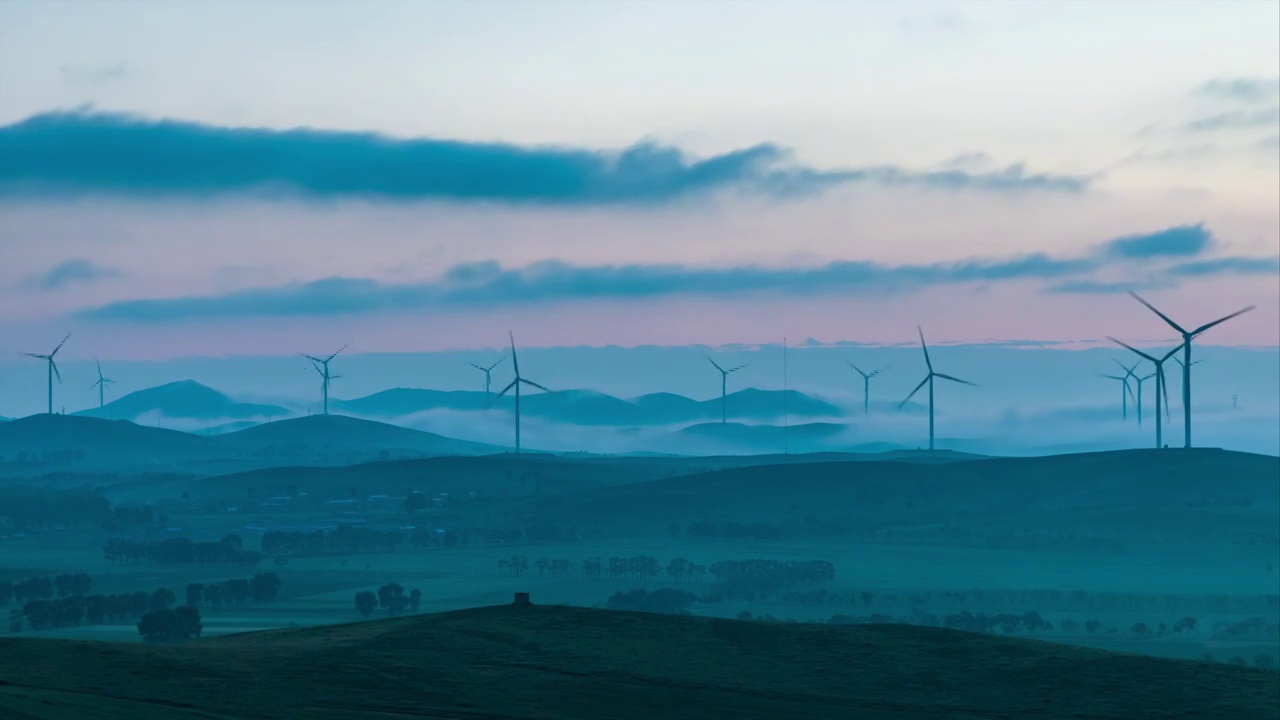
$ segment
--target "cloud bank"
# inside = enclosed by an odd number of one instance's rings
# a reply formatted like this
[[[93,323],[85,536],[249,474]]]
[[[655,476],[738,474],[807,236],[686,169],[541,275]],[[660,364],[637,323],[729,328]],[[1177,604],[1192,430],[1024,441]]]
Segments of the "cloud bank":
[[[1197,88],[1197,94],[1208,97],[1245,102],[1268,102],[1280,96],[1280,77],[1275,78],[1216,78],[1205,82]]]
[[[27,278],[22,284],[29,289],[50,290],[59,289],[72,284],[82,284],[120,277],[122,273],[112,268],[103,266],[85,259],[71,259],[56,265],[44,273]]]
[[[112,194],[139,197],[208,197],[248,193],[326,199],[350,197],[399,201],[434,200],[556,205],[648,204],[668,202],[705,192],[736,189],[778,196],[812,193],[829,186],[862,183],[917,186],[950,190],[1080,192],[1088,188],[1088,177],[1028,173],[1021,164],[979,174],[960,170],[918,171],[889,166],[824,171],[794,164],[788,150],[768,142],[699,160],[690,160],[680,149],[647,141],[613,152],[571,148],[468,142],[424,138],[398,139],[372,133],[299,129],[283,130],[223,127],[176,120],[151,121],[140,117],[83,110],[39,114],[0,129],[0,196]]]
[[[119,301],[79,312],[81,319],[150,323],[173,322],[219,318],[285,316],[323,316],[364,313],[608,299],[645,299],[675,296],[720,298],[765,294],[792,296],[889,294],[908,292],[939,285],[1026,280],[1056,281],[1049,292],[1117,292],[1150,286],[1151,280],[1103,283],[1089,276],[1097,271],[1170,256],[1185,260],[1168,271],[1162,282],[1170,284],[1173,278],[1224,274],[1280,272],[1279,260],[1272,258],[1220,258],[1188,262],[1211,245],[1211,234],[1201,225],[1186,225],[1146,235],[1128,236],[1097,245],[1086,256],[1061,258],[1038,254],[1002,259],[974,259],[949,263],[890,265],[864,261],[840,261],[810,268],[768,268],[756,266],[702,268],[679,265],[623,265],[579,266],[552,259],[517,268],[504,268],[494,260],[456,265],[435,281],[395,285],[370,279],[334,277],[271,288],[251,289],[213,296]]]

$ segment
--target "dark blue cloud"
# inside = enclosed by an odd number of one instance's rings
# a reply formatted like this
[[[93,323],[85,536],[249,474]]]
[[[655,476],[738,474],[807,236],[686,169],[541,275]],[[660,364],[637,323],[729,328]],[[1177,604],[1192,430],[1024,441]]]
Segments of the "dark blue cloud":
[[[840,261],[813,268],[767,268],[756,266],[710,269],[671,265],[612,265],[585,267],[549,260],[509,270],[493,260],[453,265],[437,281],[413,284],[389,284],[369,279],[333,277],[306,283],[241,291],[215,296],[121,301],[82,311],[77,315],[84,319],[141,322],[161,322],[230,317],[315,316],[398,310],[442,309],[601,299],[638,299],[668,297],[735,297],[766,294],[793,296],[894,294],[938,285],[1026,280],[1053,281],[1046,291],[1062,293],[1112,293],[1172,286],[1174,276],[1251,272],[1257,259],[1241,258],[1185,262],[1209,248],[1212,235],[1201,224],[1180,226],[1154,233],[1123,237],[1098,245],[1084,256],[1058,258],[1039,253],[1004,259],[976,259],[951,263],[888,265],[863,261]],[[1184,261],[1173,270],[1141,282],[1098,282],[1094,272],[1153,259],[1178,258]]]
[[[1235,78],[1227,79],[1219,78],[1210,80],[1200,85],[1197,89],[1197,94],[1210,97],[1248,102],[1266,102],[1280,96],[1280,78]]]
[[[27,278],[23,284],[29,288],[48,290],[58,289],[70,284],[87,283],[120,277],[121,273],[113,268],[102,266],[85,259],[73,259],[60,263],[42,274]]]
[[[1127,259],[1140,259],[1166,257],[1182,257],[1199,255],[1209,248],[1213,241],[1212,234],[1204,227],[1203,223],[1198,223],[1173,227],[1153,233],[1122,237],[1110,241],[1101,247],[1102,253],[1108,257]]]
[[[787,150],[771,144],[761,144],[696,161],[688,159],[679,149],[645,142],[618,152],[427,139],[395,139],[372,133],[326,131],[304,128],[288,130],[219,127],[184,121],[147,121],[136,116],[79,111],[43,113],[0,129],[0,193],[72,194],[105,193],[149,197],[206,197],[250,192],[318,198],[362,197],[389,200],[431,199],[572,205],[618,203],[658,203],[713,190],[736,188],[782,195],[814,192],[835,184],[869,183],[1010,192],[1031,190],[1077,192],[1087,189],[1088,178],[1028,173],[1020,164],[987,173],[918,172],[892,167],[824,171],[794,165]]]
[[[1147,290],[1171,287],[1172,283],[1168,281],[1152,280],[1114,282],[1087,280],[1073,280],[1056,283],[1046,288],[1044,292],[1066,294],[1118,294],[1136,290]]]
[[[837,262],[809,269],[771,269],[756,267],[701,269],[672,265],[628,265],[584,267],[549,260],[517,269],[505,269],[492,261],[454,266],[437,282],[417,284],[386,284],[367,279],[332,278],[275,288],[243,291],[219,296],[122,301],[83,311],[79,315],[84,319],[156,322],[233,317],[329,315],[394,310],[496,306],[506,304],[605,299],[640,299],[672,296],[719,297],[764,294],[799,296],[829,294],[877,294],[903,292],[933,285],[985,281],[1056,278],[1092,270],[1096,262],[1089,259],[1057,260],[1040,254],[999,261],[978,260],[946,264],[890,266],[867,262]]]
[[[1183,263],[1172,266],[1166,271],[1171,275],[1185,277],[1198,277],[1227,274],[1280,274],[1280,256],[1275,257],[1226,257]]]

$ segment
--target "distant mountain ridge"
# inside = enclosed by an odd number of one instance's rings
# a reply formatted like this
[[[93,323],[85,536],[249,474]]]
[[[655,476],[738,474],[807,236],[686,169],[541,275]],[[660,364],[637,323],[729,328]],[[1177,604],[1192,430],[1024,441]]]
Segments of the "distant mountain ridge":
[[[150,413],[158,413],[166,417],[199,420],[259,420],[275,417],[284,417],[291,414],[288,409],[273,405],[236,402],[221,392],[192,380],[183,380],[132,392],[109,403],[100,408],[93,408],[73,413],[80,416],[120,420],[135,420]]]
[[[521,395],[521,414],[551,421],[583,425],[637,426],[694,423],[721,418],[721,399],[697,400],[673,393],[651,393],[628,400],[590,390],[570,389],[550,393],[536,392]],[[514,409],[514,398],[476,391],[446,391],[411,388],[397,388],[350,400],[330,400],[331,406],[342,412],[365,416],[392,418],[434,410],[477,411],[489,408],[510,411]],[[829,402],[794,390],[783,391],[748,388],[729,394],[725,399],[725,409],[731,419],[780,419],[786,414],[801,418],[836,417],[846,414],[845,410]]]
[[[398,457],[414,457],[448,455],[475,455],[505,452],[503,447],[467,441],[364,419],[333,415],[315,415],[258,424],[239,430],[208,436],[136,424],[127,420],[110,420],[76,415],[40,414],[0,424],[0,470],[18,474],[39,473],[57,470],[129,472],[162,470],[214,474],[287,464],[298,466],[348,464]]]

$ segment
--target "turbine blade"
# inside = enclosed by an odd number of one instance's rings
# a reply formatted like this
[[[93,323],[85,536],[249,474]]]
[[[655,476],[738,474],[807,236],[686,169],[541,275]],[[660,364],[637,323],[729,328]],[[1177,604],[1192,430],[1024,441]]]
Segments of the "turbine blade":
[[[724,370],[725,374],[730,374],[739,370],[746,368],[750,363],[746,363],[725,371]]]
[[[918,330],[927,366],[930,372],[932,372],[932,366],[927,347],[921,326],[918,325]]]
[[[20,353],[23,355],[39,359],[46,360],[50,359],[50,356],[41,354],[29,353]]]
[[[513,332],[509,330],[509,337],[511,345],[511,355],[513,362],[513,370],[516,377],[519,377],[518,357],[516,351],[516,345],[515,347]]]
[[[467,364],[472,367],[483,372],[487,371],[488,369],[481,366],[475,363],[468,362]]]
[[[1142,357],[1154,363],[1157,362],[1155,358],[1111,336],[1107,336],[1108,339],[1117,344],[1128,349]]]
[[[712,359],[708,356],[706,359],[719,371],[723,373],[727,372]]]
[[[1214,321],[1206,324],[1200,327],[1191,333],[1192,336],[1196,336],[1215,326],[1233,318],[1255,309],[1256,305],[1251,305],[1231,314]]]
[[[934,373],[934,376],[940,378],[964,384],[973,386],[977,386],[977,384],[969,381],[960,379],[949,375],[938,373]]]
[[[518,380],[512,380],[512,382],[490,400],[486,405],[486,409],[490,408],[496,401],[502,397],[509,391],[517,385]]]
[[[1169,406],[1168,402],[1169,394],[1167,385],[1166,376],[1163,370],[1163,366],[1160,366],[1159,375],[1157,382],[1160,384],[1163,398],[1164,408],[1166,418],[1170,418]],[[1159,412],[1159,408],[1157,406],[1157,412]]]
[[[299,354],[304,358],[308,359],[314,363],[323,363],[324,361],[320,358],[313,356],[305,354]]]
[[[348,344],[345,344],[329,356],[324,362],[326,363],[333,360],[333,359],[348,347]]]
[[[553,392],[544,386],[530,380],[529,380],[520,377],[519,381],[523,383],[540,389],[544,391],[549,393]]]
[[[1168,324],[1183,335],[1187,334],[1185,329],[1184,329],[1170,318],[1165,315],[1144,299],[1138,295],[1134,291],[1130,291],[1129,294],[1161,318]]]
[[[1099,373],[1098,376],[1103,378],[1115,380],[1125,380],[1125,377],[1121,376],[1103,374]]]
[[[505,356],[500,358],[489,366],[486,368],[482,368],[486,371],[491,371],[494,369],[505,360]]]
[[[1127,392],[1130,398],[1136,401],[1136,397],[1133,390],[1128,381],[1127,377],[1126,377],[1123,384],[1124,388]]]
[[[59,344],[55,348],[51,354],[50,352],[50,357],[54,356],[60,349],[70,337],[71,333],[68,333]]]
[[[102,372],[100,362],[96,357],[95,362],[97,369],[98,374],[100,379],[104,376]]]
[[[1174,356],[1183,348],[1183,344],[1179,344],[1167,353],[1159,362],[1161,364],[1169,359]]]
[[[59,370],[58,369],[56,363],[53,362],[52,358],[49,358],[49,363],[54,372],[54,373],[57,378],[60,385],[62,382]]]
[[[863,372],[860,368],[850,361],[847,361],[848,365],[865,378],[869,377],[867,373]]]
[[[922,388],[923,388],[930,378],[930,376],[926,376],[924,380],[899,404],[898,409],[900,409]]]

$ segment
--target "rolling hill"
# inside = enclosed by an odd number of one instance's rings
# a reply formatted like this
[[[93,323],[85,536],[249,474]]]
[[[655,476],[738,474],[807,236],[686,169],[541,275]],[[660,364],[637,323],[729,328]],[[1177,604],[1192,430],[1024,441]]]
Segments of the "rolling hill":
[[[9,471],[21,473],[29,466],[35,471],[43,467],[72,467],[78,470],[108,471],[124,468],[149,471],[164,470],[193,461],[207,460],[219,453],[207,439],[177,431],[138,425],[126,420],[109,420],[71,415],[39,414],[0,424],[0,454],[4,461],[0,466]]]
[[[1280,516],[1280,458],[1210,449],[1188,450],[1142,450],[1021,458],[979,458],[958,462],[922,462],[917,459],[952,453],[904,451],[854,462],[808,462],[800,469],[787,459],[705,473],[585,491],[571,496],[541,499],[537,509],[543,520],[593,528],[595,532],[619,536],[658,532],[668,524],[702,520],[801,525],[820,519],[839,523],[864,533],[880,528],[979,522],[998,517],[1021,528],[1052,525],[1092,534],[1103,530],[1089,527],[1090,518],[1104,511],[1110,532],[1181,523],[1187,515],[1201,518],[1205,530],[1272,534]]]
[[[522,410],[527,416],[563,423],[592,426],[642,426],[690,423],[719,418],[721,414],[721,398],[700,401],[670,393],[655,393],[627,400],[591,390],[567,389],[549,393],[535,392],[522,395]],[[351,400],[332,400],[330,405],[341,412],[370,417],[393,418],[434,410],[479,411],[489,406],[492,396],[480,391],[446,391],[406,388],[398,388]],[[750,388],[727,395],[726,401],[730,416],[765,419],[782,418],[784,410],[797,417],[828,417],[842,415],[841,408],[825,401],[793,390],[784,392]],[[514,398],[505,396],[492,402],[495,409],[511,411],[514,407]]]
[[[440,435],[374,421],[339,415],[311,415],[261,424],[216,436],[212,440],[223,447],[247,449],[280,457],[317,455],[378,454],[385,451],[391,454],[472,455],[504,451],[500,447],[448,438]]]
[[[209,436],[139,425],[129,421],[41,414],[0,425],[0,475],[32,475],[66,471],[116,473],[143,472],[175,472],[214,475],[280,465],[345,465],[403,456],[446,455],[470,455],[501,452],[503,448],[447,438],[443,436],[357,418],[317,415],[259,424],[233,432]]]
[[[852,430],[852,426],[835,423],[805,423],[786,427],[779,425],[752,425],[734,422],[710,422],[685,427],[668,437],[662,446],[692,454],[743,454],[774,453],[789,447],[791,452],[800,453],[820,452],[836,450],[840,444],[840,436]]]
[[[236,402],[224,394],[192,380],[185,380],[132,392],[101,407],[84,410],[74,414],[81,416],[121,420],[134,420],[151,413],[157,413],[166,418],[201,420],[261,420],[273,417],[284,417],[292,413],[285,408],[277,406]]]
[[[1280,673],[1226,665],[1126,655],[1028,640],[901,625],[835,626],[739,621],[534,605],[494,607],[349,624],[216,637],[172,646],[33,639],[0,639],[7,670],[0,682],[0,716],[33,720],[74,717],[189,718],[447,718],[498,720],[774,718],[804,719],[869,717],[897,720],[1005,718],[1090,718],[1094,720],[1189,717],[1271,720],[1280,694]]]

